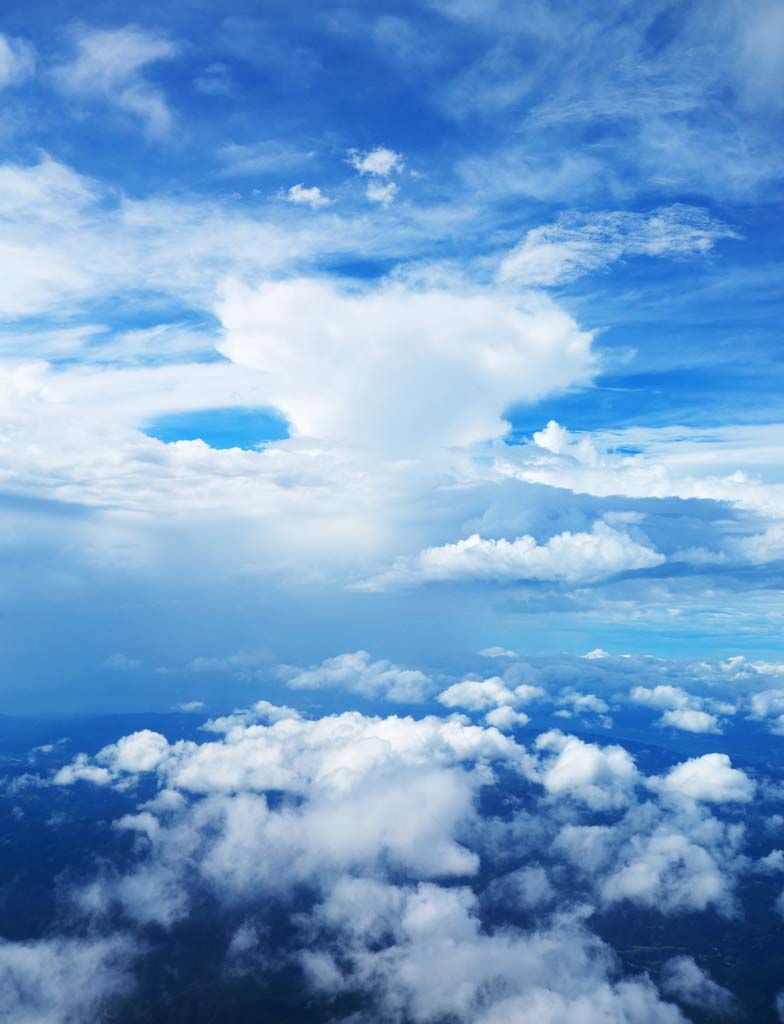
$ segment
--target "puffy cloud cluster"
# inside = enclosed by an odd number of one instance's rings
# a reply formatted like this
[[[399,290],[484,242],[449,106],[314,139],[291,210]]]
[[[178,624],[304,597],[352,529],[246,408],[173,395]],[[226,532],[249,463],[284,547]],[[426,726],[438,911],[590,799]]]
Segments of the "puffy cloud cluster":
[[[542,688],[526,684],[522,684],[510,689],[500,677],[495,676],[484,679],[467,679],[451,685],[438,695],[438,701],[447,708],[459,708],[474,712],[486,712],[485,721],[492,726],[507,731],[527,724],[530,720],[526,713],[516,709],[532,701],[545,697],[545,692]]]
[[[225,331],[219,350],[236,364],[263,373],[268,392],[265,400],[284,414],[296,435],[331,439],[401,455],[421,454],[434,446],[465,445],[503,435],[509,429],[501,414],[511,401],[530,401],[592,377],[591,339],[567,314],[543,297],[514,298],[495,291],[418,289],[392,282],[376,288],[348,290],[326,280],[303,278],[269,282],[252,289],[236,281],[227,285],[217,310]]]
[[[535,747],[547,755],[541,773],[541,781],[548,793],[556,797],[567,797],[581,802],[595,810],[616,809],[630,804],[634,788],[640,779],[633,759],[625,749],[616,745],[601,747],[555,730],[538,736]]]
[[[682,794],[697,800],[720,803],[731,802],[747,802],[752,799],[755,791],[755,783],[741,770],[732,768],[729,755],[718,753],[710,753],[687,761],[673,768],[661,781],[661,785],[665,790]]]
[[[321,208],[331,205],[333,200],[323,194],[320,188],[316,186],[309,187],[305,187],[303,183],[299,183],[290,187],[285,195],[288,201],[297,205],[305,205],[315,210]]]
[[[118,935],[113,938],[80,939],[56,938],[25,942],[0,941],[0,1015],[15,1024],[71,1024],[75,1021],[99,1019],[115,1000],[128,992],[131,987],[130,968],[133,958],[141,951],[129,937]]]
[[[366,197],[372,202],[387,208],[393,201],[398,191],[398,184],[389,178],[394,174],[400,174],[405,167],[402,155],[386,147],[378,147],[372,150],[364,152],[355,149],[349,150],[349,163],[363,176],[368,176],[369,180],[366,187]]]
[[[680,1024],[685,1020],[675,1006],[663,1003],[648,978],[616,979],[609,953],[583,926],[578,915],[566,915],[532,935],[509,929],[483,930],[474,893],[464,888],[443,889],[426,883],[410,889],[347,878],[331,892],[314,915],[320,951],[303,953],[304,968],[316,990],[333,996],[354,989],[376,989],[385,1018],[423,1022],[446,1018],[488,1024],[530,1019],[547,1024],[560,1024],[569,1020],[618,1022],[645,1020],[655,1024]]]
[[[278,670],[286,680],[287,686],[295,690],[314,690],[335,688],[369,698],[382,698],[399,702],[418,702],[423,700],[432,692],[433,682],[419,670],[403,669],[385,660],[372,661],[369,652],[357,651],[327,659],[318,666],[305,670],[287,667]]]
[[[659,775],[645,775],[620,745],[601,746],[554,730],[540,735],[529,750],[491,725],[476,726],[459,716],[412,718],[368,716],[353,712],[306,720],[296,710],[259,701],[253,708],[207,722],[205,741],[170,741],[149,729],[123,737],[91,757],[81,755],[54,775],[57,785],[115,785],[128,794],[142,776],[157,783],[157,794],[115,822],[115,829],[137,836],[137,857],[123,872],[106,868],[73,895],[75,908],[98,923],[119,912],[130,928],[150,923],[169,929],[190,915],[195,892],[205,890],[225,906],[244,907],[250,922],[227,951],[227,970],[255,970],[265,907],[300,896],[284,955],[300,966],[312,995],[326,1000],[361,992],[377,1017],[431,1022],[451,1013],[457,1020],[501,1024],[523,1012],[550,1021],[684,1021],[680,1011],[662,999],[648,978],[620,976],[610,952],[585,926],[588,905],[604,909],[627,903],[666,915],[711,909],[730,916],[735,910],[735,879],[750,866],[743,854],[744,828],[727,810],[750,802],[756,785],[722,753],[690,759]],[[447,707],[470,706],[478,713],[509,712],[542,695],[534,685],[519,683],[517,692],[498,677],[457,683],[440,695]],[[663,973],[663,992],[688,1007],[701,995],[718,1009],[730,999],[692,963],[672,962]],[[497,916],[499,907],[534,916],[531,927],[512,926]],[[511,813],[491,811],[492,801],[514,795]]]
[[[477,534],[452,544],[427,548],[414,557],[399,559],[390,570],[365,584],[366,589],[379,589],[392,585],[432,581],[473,580],[507,583],[529,580],[589,583],[623,572],[652,568],[664,563],[665,556],[604,522],[597,522],[590,533],[561,532],[540,545],[530,534],[511,541],[504,539],[483,539]]]

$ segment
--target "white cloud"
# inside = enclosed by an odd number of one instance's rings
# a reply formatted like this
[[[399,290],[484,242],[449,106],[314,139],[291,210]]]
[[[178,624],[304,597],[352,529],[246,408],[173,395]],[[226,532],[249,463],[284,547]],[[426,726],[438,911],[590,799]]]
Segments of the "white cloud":
[[[602,945],[586,932],[578,918],[559,918],[548,927],[527,934],[514,928],[489,932],[481,927],[476,898],[466,887],[445,889],[428,883],[412,888],[385,886],[359,879],[346,879],[322,904],[317,920],[321,925],[317,954],[307,953],[301,958],[312,987],[329,996],[346,990],[375,991],[381,1003],[374,1016],[410,1019],[418,1024],[437,1019],[471,1020],[481,1024],[503,1024],[524,1019],[549,1024],[578,1020],[587,1024],[641,1020],[654,1024],[683,1024],[683,1018],[674,1006],[662,1003],[650,982],[642,978],[609,982],[609,963]],[[392,944],[379,942],[380,937],[392,937]]]
[[[206,707],[205,702],[200,700],[190,700],[173,705],[173,710],[188,713],[194,713],[203,711]]]
[[[399,189],[396,182],[388,180],[392,174],[401,173],[405,166],[401,155],[385,147],[379,147],[370,151],[360,151],[355,149],[349,150],[349,163],[362,175],[369,175],[371,179],[366,186],[366,195],[369,201],[387,207],[392,203]]]
[[[735,802],[747,802],[752,799],[756,788],[755,782],[743,771],[732,767],[729,756],[721,753],[713,753],[690,759],[674,767],[668,774],[656,782],[663,791],[682,794],[699,801],[718,803]]]
[[[366,187],[366,195],[369,201],[380,204],[382,206],[387,207],[393,202],[398,190],[398,185],[394,182],[380,182],[371,180]]]
[[[717,1016],[731,1015],[737,1008],[735,999],[729,991],[712,980],[708,974],[699,967],[691,956],[679,956],[667,960],[663,965],[660,986],[663,993],[704,1013]]]
[[[114,998],[127,994],[131,988],[130,961],[138,951],[128,936],[116,935],[112,938],[70,939],[62,937],[22,942],[0,941],[0,1003],[4,1017],[15,1024],[70,1024],[75,1021],[98,1020]]]
[[[557,730],[537,736],[536,747],[547,755],[539,778],[549,794],[560,797],[570,797],[596,810],[625,807],[631,801],[639,776],[633,759],[625,749],[615,745],[603,747],[585,742],[574,736],[566,736]]]
[[[305,164],[315,156],[315,151],[307,151],[287,141],[276,139],[267,139],[249,144],[227,143],[219,149],[217,155],[223,166],[219,174],[224,177],[252,177],[274,173],[280,174],[281,171],[290,167]]]
[[[702,911],[713,904],[718,910],[728,911],[727,879],[711,850],[678,831],[663,828],[647,835],[632,836],[619,852],[617,864],[601,885],[601,898],[608,904],[626,901],[649,907],[655,907],[663,913],[675,913],[687,910]]]
[[[674,205],[645,214],[622,212],[584,215],[573,213],[563,215],[556,224],[532,229],[521,243],[503,259],[499,272],[500,278],[528,286],[544,286],[564,283],[584,274],[601,269],[625,257],[639,255],[674,258],[704,255],[710,252],[718,239],[739,237],[734,231],[712,218],[704,210],[682,205]]]
[[[401,557],[389,571],[364,584],[366,589],[381,589],[388,585],[447,580],[474,580],[503,583],[531,580],[589,583],[621,572],[655,567],[665,562],[665,557],[653,549],[635,540],[628,534],[598,521],[589,534],[566,532],[554,536],[541,545],[529,534],[513,540],[483,539],[477,534],[453,544],[427,548],[413,558]]]
[[[437,700],[447,708],[461,708],[476,712],[497,709],[518,707],[545,697],[545,691],[540,687],[529,684],[522,684],[512,688],[501,677],[495,676],[480,680],[469,679],[453,684],[439,694]],[[513,718],[506,714],[499,717],[499,721],[523,723],[520,716]],[[498,724],[488,718],[491,724]]]
[[[601,660],[610,656],[608,652],[601,648],[596,648],[583,655],[582,657],[590,661]]]
[[[592,693],[583,693],[572,691],[565,691],[559,697],[557,703],[560,705],[571,707],[574,712],[578,714],[586,713],[603,714],[609,710],[609,706],[603,699]]]
[[[389,700],[403,702],[418,702],[426,699],[433,687],[432,681],[419,670],[403,669],[385,660],[372,661],[367,651],[355,651],[327,659],[318,666],[307,670],[300,670],[287,667],[284,673],[287,687],[297,690],[337,689],[346,692],[355,693],[368,698],[385,698]]]
[[[669,726],[686,732],[697,733],[721,734],[722,730],[718,718],[707,712],[690,708],[677,708],[665,712],[660,719],[662,725]]]
[[[0,34],[0,89],[15,85],[31,77],[35,70],[35,52],[31,44],[24,40]]]
[[[114,773],[120,772],[134,774],[152,771],[159,767],[169,754],[169,744],[164,736],[151,730],[145,729],[123,737],[115,744],[104,747],[96,756],[96,760]]]
[[[70,786],[79,781],[83,781],[96,785],[109,785],[113,780],[113,776],[107,768],[89,763],[87,756],[80,753],[71,764],[64,766],[56,772],[52,781],[56,785]]]
[[[129,25],[122,28],[109,30],[82,28],[75,34],[76,54],[72,60],[55,68],[53,73],[55,81],[65,94],[89,101],[103,101],[123,112],[141,120],[150,135],[159,135],[168,131],[172,121],[171,114],[161,91],[147,81],[143,72],[149,65],[175,57],[178,53],[178,46],[164,36],[146,31],[136,26]]]
[[[667,684],[659,684],[652,688],[640,686],[634,687],[630,693],[630,699],[634,702],[645,706],[662,710],[687,708],[692,700],[691,696],[681,688]]]
[[[772,717],[778,718],[784,714],[784,690],[778,689],[771,689],[752,694],[750,703],[753,716],[760,719],[764,719]]]
[[[479,654],[484,657],[491,658],[505,658],[516,659],[518,656],[516,652],[500,646],[490,646],[479,651]]]
[[[370,175],[387,178],[394,173],[400,173],[405,166],[401,155],[386,147],[378,147],[369,151],[349,150],[349,162],[361,175]]]
[[[486,713],[484,717],[486,723],[503,731],[510,731],[517,727],[522,727],[530,722],[530,718],[525,712],[515,711],[512,707],[506,706],[501,706],[493,709]]]
[[[219,350],[236,364],[265,373],[267,402],[284,413],[296,435],[331,438],[401,454],[426,451],[433,445],[463,445],[503,435],[507,428],[501,413],[512,401],[530,401],[590,378],[593,368],[589,336],[555,305],[537,296],[516,300],[494,291],[418,290],[393,282],[375,288],[350,291],[316,278],[269,282],[254,290],[235,282],[228,285],[217,310],[225,331]],[[329,376],[330,389],[322,387]]]
[[[306,205],[315,210],[331,205],[334,201],[323,194],[318,186],[309,187],[305,187],[301,182],[290,187],[286,193],[286,197],[288,201],[297,205]]]

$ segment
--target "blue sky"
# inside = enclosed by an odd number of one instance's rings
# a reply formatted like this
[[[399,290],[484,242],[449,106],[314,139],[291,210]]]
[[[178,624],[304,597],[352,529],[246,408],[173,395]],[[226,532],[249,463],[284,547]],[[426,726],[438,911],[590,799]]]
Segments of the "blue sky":
[[[0,287],[0,558],[0,623],[11,708],[166,707],[207,685],[232,697],[243,689],[237,664],[309,664],[359,648],[434,673],[455,671],[496,643],[528,655],[606,648],[615,654],[775,658],[781,644],[784,525],[781,316],[784,17],[779,2],[561,4],[435,0],[420,4],[138,4],[7,4],[0,25],[0,221],[4,272]]]

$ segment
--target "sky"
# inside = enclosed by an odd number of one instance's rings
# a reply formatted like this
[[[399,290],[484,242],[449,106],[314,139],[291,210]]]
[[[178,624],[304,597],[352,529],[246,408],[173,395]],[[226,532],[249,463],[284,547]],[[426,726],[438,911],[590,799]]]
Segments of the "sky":
[[[784,656],[784,362],[781,355],[784,158],[784,6],[780,0],[534,0],[69,2],[7,0],[0,28],[0,1024],[204,1024],[219,1019],[238,1024],[693,1024],[784,1021]]]
[[[781,315],[784,10],[777,0],[664,3],[444,0],[406,4],[216,3],[7,3],[0,24],[2,278],[0,282],[0,625],[6,710],[162,710],[178,700],[244,696],[243,664],[269,674],[357,651],[434,674],[474,670],[479,651],[498,645],[528,656],[587,653],[775,660],[781,637],[784,530]]]

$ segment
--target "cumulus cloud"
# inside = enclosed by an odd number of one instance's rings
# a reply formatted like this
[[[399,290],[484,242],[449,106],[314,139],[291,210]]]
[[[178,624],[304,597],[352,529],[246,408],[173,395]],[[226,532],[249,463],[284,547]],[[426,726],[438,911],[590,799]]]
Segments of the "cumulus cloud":
[[[322,938],[318,953],[304,953],[303,962],[312,987],[332,995],[347,989],[377,989],[382,1014],[422,1022],[448,1017],[491,1024],[528,1019],[556,1024],[570,1019],[590,1022],[644,1019],[652,1024],[682,1024],[683,1018],[674,1006],[661,1002],[651,983],[642,978],[610,982],[608,953],[584,928],[579,919],[564,917],[542,931],[529,934],[513,929],[490,931],[482,929],[475,895],[465,888],[444,889],[424,883],[410,890],[346,880],[323,904],[317,917]],[[377,938],[392,933],[393,945],[381,946]],[[357,907],[368,908],[358,915]]]
[[[367,185],[366,190],[366,195],[369,201],[373,202],[385,207],[389,206],[393,202],[398,190],[398,185],[394,182],[388,181],[384,182],[371,180]]]
[[[327,659],[314,668],[303,670],[287,667],[281,671],[289,688],[297,690],[337,689],[370,698],[380,697],[399,702],[418,702],[424,700],[433,689],[433,682],[419,670],[403,669],[385,660],[372,661],[369,652],[355,651]]]
[[[404,167],[402,155],[386,147],[378,147],[369,151],[349,150],[349,162],[360,174],[376,176],[386,178],[395,173],[400,173]]]
[[[331,205],[334,201],[323,194],[318,186],[305,187],[301,182],[290,187],[286,193],[286,199],[290,202],[296,205],[306,205],[315,210]]]
[[[660,724],[691,733],[702,733],[721,734],[722,730],[719,721],[716,716],[707,712],[690,708],[679,708],[665,711],[660,720]]]
[[[579,912],[558,910],[564,866],[569,868],[568,903],[584,897],[605,908],[625,902],[667,914],[710,908],[732,914],[734,881],[742,867],[743,826],[717,817],[724,802],[748,799],[750,779],[713,756],[679,766],[662,779],[646,779],[622,746],[601,746],[556,731],[539,735],[532,752],[501,731],[523,723],[497,681],[489,686],[499,701],[485,726],[470,725],[464,717],[380,718],[351,712],[313,720],[266,702],[206,724],[210,740],[169,743],[160,735],[143,731],[122,738],[92,758],[76,758],[62,784],[78,781],[84,769],[99,768],[121,789],[142,773],[154,771],[159,793],[114,824],[138,837],[138,857],[125,873],[106,871],[74,895],[75,904],[95,919],[172,925],[189,914],[195,884],[230,906],[258,907],[288,899],[291,892],[311,893],[294,920],[291,943],[315,996],[364,993],[377,1013],[425,1021],[450,1012],[499,1024],[522,1010],[559,1007],[554,1020],[570,1020],[575,1007],[590,1021],[583,995],[590,990],[607,1020],[636,1020],[629,1006],[647,1006],[645,1019],[683,1021],[672,1005],[660,1003],[648,983],[629,978],[612,981],[601,965],[609,952],[585,929]],[[480,798],[489,786],[500,797],[511,772],[516,796],[534,801],[535,813],[521,810],[495,817]],[[508,925],[489,927],[482,912],[484,906],[549,913],[530,932]],[[539,992],[539,955],[549,949],[573,980],[579,974],[579,995],[547,964]],[[453,993],[442,968],[458,959],[465,984]],[[514,846],[517,867],[510,873],[503,850]],[[677,1000],[687,1002],[687,985],[681,970]]]
[[[744,771],[732,767],[729,756],[721,753],[712,753],[690,759],[678,765],[658,782],[664,791],[682,794],[699,801],[720,803],[731,802],[747,802],[752,799],[756,788],[755,782]]]
[[[733,230],[697,208],[677,204],[645,214],[628,211],[586,215],[571,213],[563,215],[556,224],[532,229],[521,243],[503,259],[499,272],[501,278],[530,286],[548,286],[564,283],[630,256],[681,257],[706,255],[719,239],[739,237]]]
[[[639,778],[633,757],[623,748],[614,744],[603,748],[557,731],[552,731],[538,736],[536,743],[537,749],[547,754],[541,774],[541,781],[548,793],[555,796],[567,796],[579,801],[596,810],[602,810],[623,807],[629,803]]]
[[[757,719],[767,721],[771,732],[777,735],[784,735],[784,690],[778,689],[771,689],[751,695],[750,703],[751,716]]]
[[[630,693],[630,699],[635,703],[661,710],[680,709],[688,707],[691,701],[690,695],[680,687],[664,684],[659,684],[654,687],[635,686]]]
[[[590,378],[593,369],[590,335],[580,332],[575,323],[555,305],[540,297],[513,300],[495,291],[417,290],[396,282],[350,291],[325,280],[303,279],[269,281],[254,290],[236,282],[228,285],[217,310],[225,331],[220,350],[237,365],[264,372],[267,391],[266,402],[284,413],[294,434],[338,440],[402,455],[426,451],[434,445],[465,445],[503,435],[508,428],[501,413],[512,401],[529,401]],[[330,389],[322,387],[329,376]]]
[[[401,173],[405,166],[401,155],[385,147],[378,147],[369,151],[349,150],[349,161],[359,174],[370,178],[366,187],[366,195],[369,201],[385,207],[391,205],[399,189],[398,184],[390,179],[391,175]]]
[[[599,520],[590,532],[557,534],[541,545],[529,534],[513,540],[482,539],[477,533],[453,544],[427,548],[412,558],[400,558],[391,569],[364,584],[365,589],[380,589],[397,584],[452,580],[473,580],[498,583],[510,583],[527,580],[589,583],[623,572],[655,567],[665,561],[666,556]]]
[[[495,707],[506,705],[514,705],[517,701],[517,697],[513,690],[509,689],[500,677],[496,676],[481,680],[466,680],[452,685],[438,695],[438,699],[444,706],[452,708],[459,707],[474,711],[482,711]]]
[[[516,711],[512,708],[508,706],[500,706],[489,711],[484,715],[485,722],[489,725],[504,731],[510,731],[516,728],[527,725],[530,721],[530,716],[524,712]]]

